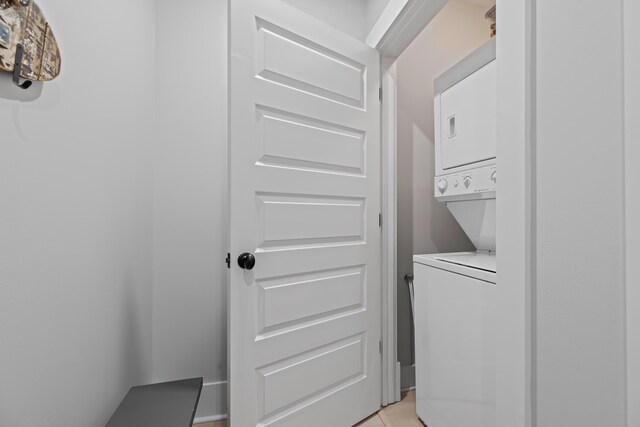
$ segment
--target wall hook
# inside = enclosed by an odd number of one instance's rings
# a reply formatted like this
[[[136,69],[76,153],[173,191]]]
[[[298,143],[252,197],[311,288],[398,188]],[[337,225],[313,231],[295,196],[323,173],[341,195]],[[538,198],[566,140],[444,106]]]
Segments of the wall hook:
[[[22,63],[22,59],[24,52],[24,48],[21,44],[17,44],[16,49],[15,63],[13,73],[13,83],[22,89],[28,89],[32,85],[32,81],[26,80],[22,83],[20,83],[21,76],[20,75]]]

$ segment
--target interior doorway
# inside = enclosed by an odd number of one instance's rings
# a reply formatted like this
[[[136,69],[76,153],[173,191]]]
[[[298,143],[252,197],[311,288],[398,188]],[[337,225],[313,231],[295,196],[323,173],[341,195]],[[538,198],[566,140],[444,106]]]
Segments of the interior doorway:
[[[531,2],[498,0],[497,4],[498,122],[497,154],[501,177],[500,191],[501,197],[497,204],[497,245],[502,248],[499,263],[502,267],[497,279],[510,285],[497,288],[497,319],[498,325],[496,396],[498,426],[526,426],[531,420],[531,378],[532,308],[530,270],[532,261],[531,170],[531,123],[534,73],[532,66],[534,62],[532,43],[533,23]],[[389,227],[384,235],[389,248],[384,252],[385,306],[388,321],[385,325],[389,347],[396,339],[398,313],[395,299],[403,285],[403,275],[397,264],[397,232],[400,222],[397,209],[396,181],[399,175],[397,130],[400,120],[398,106],[398,73],[396,60],[444,6],[446,2],[408,2],[407,7],[399,16],[396,25],[377,43],[383,56],[384,72],[382,78],[383,106],[383,199]],[[397,393],[400,387],[401,372],[397,364],[394,377],[390,360],[386,360],[388,378],[382,378],[389,396],[393,396],[394,380]]]
[[[433,180],[435,169],[434,80],[477,48],[490,39],[490,21],[485,18],[486,12],[494,3],[482,5],[464,2],[448,2],[394,62],[397,86],[396,100],[397,104],[396,144],[397,148],[396,168],[397,172],[396,188],[397,230],[397,313],[398,359],[401,365],[400,390],[407,391],[415,386],[415,350],[410,278],[413,274],[413,255],[472,251],[476,249],[444,203],[435,200]]]

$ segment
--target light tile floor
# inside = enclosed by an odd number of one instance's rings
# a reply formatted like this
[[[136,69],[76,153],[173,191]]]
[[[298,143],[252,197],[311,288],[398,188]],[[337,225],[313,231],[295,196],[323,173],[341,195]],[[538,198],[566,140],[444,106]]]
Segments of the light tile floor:
[[[425,427],[416,415],[415,400],[415,392],[402,393],[402,400],[396,404],[390,405],[381,409],[378,414],[362,422],[358,427]]]
[[[360,423],[356,427],[425,427],[418,418],[415,409],[415,392],[412,391],[407,393],[403,393],[401,402],[382,408],[379,412]],[[226,421],[213,422],[195,425],[194,427],[227,427]]]
[[[226,420],[222,420],[224,421],[218,421],[205,423],[199,424],[194,424],[194,427],[227,427],[227,424]]]

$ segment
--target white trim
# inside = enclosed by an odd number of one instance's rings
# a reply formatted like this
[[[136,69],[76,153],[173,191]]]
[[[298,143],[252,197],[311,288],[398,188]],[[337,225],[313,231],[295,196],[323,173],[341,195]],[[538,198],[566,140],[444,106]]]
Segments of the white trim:
[[[383,56],[393,57],[397,58],[437,14],[449,0],[409,0],[394,20],[390,23],[389,27],[376,45],[376,47]]]
[[[381,60],[381,85],[383,93],[381,108],[381,116],[382,136],[381,140],[382,154],[382,201],[383,225],[382,248],[382,319],[383,355],[382,402],[383,406],[396,402],[400,393],[400,379],[396,372],[397,356],[397,302],[396,298],[397,290],[397,248],[396,235],[397,231],[396,210],[396,129],[396,88],[395,77],[396,73],[395,58],[383,58]]]
[[[525,290],[524,301],[525,309],[524,332],[525,346],[524,375],[525,389],[523,397],[524,415],[524,425],[528,427],[537,426],[537,315],[537,215],[537,176],[536,172],[537,132],[537,54],[536,33],[537,29],[536,14],[537,0],[524,0],[525,15],[523,19],[525,26],[524,34],[525,44],[525,139],[525,157],[523,161],[525,168],[525,231],[524,241],[525,251],[525,276],[524,280]]]
[[[625,117],[625,190],[626,286],[627,378],[627,427],[640,426],[640,263],[640,225],[638,221],[640,217],[640,170],[637,166],[640,162],[640,149],[637,144],[640,139],[640,123],[637,119],[640,113],[640,46],[637,42],[640,38],[640,30],[635,19],[640,13],[640,3],[635,0],[624,0],[624,29]]]
[[[206,417],[202,417],[194,419],[194,427],[198,424],[208,423],[218,421],[227,420],[227,414],[222,414],[224,415],[218,415]]]
[[[401,376],[401,366],[400,362],[396,362],[396,382],[397,380],[396,389],[396,397],[395,401],[398,402],[401,400],[401,386],[400,382]]]
[[[374,25],[366,38],[366,44],[373,48],[377,47],[388,30],[401,13],[403,8],[406,6],[409,0],[390,0]]]
[[[535,136],[535,40],[532,36],[535,30],[534,0],[497,0],[498,25],[500,29],[497,41],[498,83],[498,124],[497,161],[500,177],[497,204],[497,252],[499,268],[497,274],[497,308],[498,324],[496,396],[496,427],[530,427],[534,421],[531,401],[535,396],[532,372],[535,349],[534,333],[535,299],[535,178],[534,151]]]
[[[407,365],[401,366],[401,391],[403,392],[415,389],[416,382],[415,373],[415,364],[413,365]]]
[[[227,381],[218,381],[216,382],[207,382],[203,384],[203,387],[194,421],[194,424],[222,420],[227,419]]]

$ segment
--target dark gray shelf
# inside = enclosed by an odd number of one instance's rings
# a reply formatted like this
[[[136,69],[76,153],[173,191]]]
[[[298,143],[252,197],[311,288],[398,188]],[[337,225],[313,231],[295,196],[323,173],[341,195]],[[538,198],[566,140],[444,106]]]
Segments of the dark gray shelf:
[[[203,378],[193,378],[177,381],[132,387],[118,407],[105,427],[191,427],[194,418],[203,384]]]

